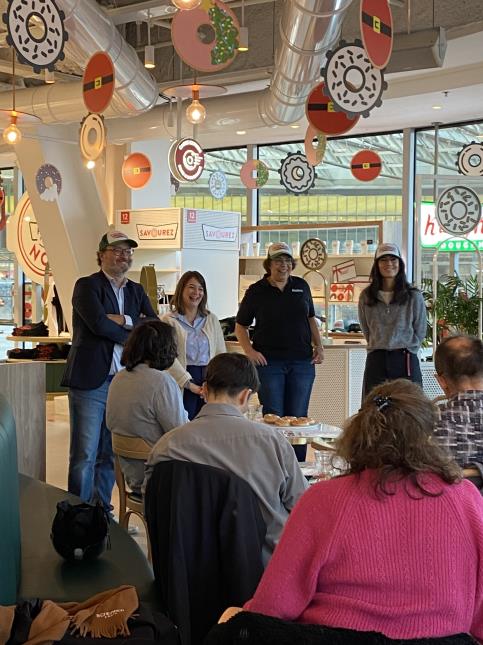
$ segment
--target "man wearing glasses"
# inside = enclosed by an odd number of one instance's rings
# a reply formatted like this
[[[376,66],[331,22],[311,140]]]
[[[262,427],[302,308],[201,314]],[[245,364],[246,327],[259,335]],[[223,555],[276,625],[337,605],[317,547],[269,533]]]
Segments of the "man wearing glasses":
[[[75,284],[72,302],[73,306],[73,339],[62,384],[69,387],[70,443],[68,490],[87,502],[100,501],[108,512],[111,508],[111,493],[115,481],[111,437],[105,422],[105,412],[108,390],[111,380],[121,367],[122,349],[131,329],[141,317],[157,317],[142,286],[128,279],[126,275],[132,264],[133,249],[137,247],[137,243],[122,232],[110,230],[100,240],[97,258],[100,271],[89,276],[80,278]]]

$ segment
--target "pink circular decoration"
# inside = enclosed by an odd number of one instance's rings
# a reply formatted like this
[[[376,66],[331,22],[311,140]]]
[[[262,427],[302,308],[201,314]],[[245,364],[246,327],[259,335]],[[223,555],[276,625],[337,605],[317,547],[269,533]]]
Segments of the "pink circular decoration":
[[[325,153],[326,145],[326,135],[309,124],[304,141],[305,155],[310,165],[315,166],[322,162]],[[317,141],[317,146],[314,147],[313,141],[316,137]]]
[[[227,5],[220,0],[208,0],[208,2],[203,2],[200,6],[188,11],[179,11],[173,18],[171,28],[172,42],[177,53],[186,64],[197,70],[207,72],[214,72],[224,69],[232,63],[238,52],[238,45],[239,23],[235,14]],[[223,20],[224,26],[219,26]]]
[[[249,189],[257,189],[264,185],[268,180],[268,173],[269,175],[268,167],[262,161],[256,160],[249,160],[241,167],[240,176],[242,183]]]

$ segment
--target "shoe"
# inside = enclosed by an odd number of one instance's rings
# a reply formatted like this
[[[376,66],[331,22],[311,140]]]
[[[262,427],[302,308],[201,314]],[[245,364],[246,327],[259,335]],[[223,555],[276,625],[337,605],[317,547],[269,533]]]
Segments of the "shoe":
[[[130,524],[128,527],[127,531],[129,535],[135,535],[139,534],[139,526]],[[111,517],[114,522],[119,523],[119,517],[116,515],[112,515]]]

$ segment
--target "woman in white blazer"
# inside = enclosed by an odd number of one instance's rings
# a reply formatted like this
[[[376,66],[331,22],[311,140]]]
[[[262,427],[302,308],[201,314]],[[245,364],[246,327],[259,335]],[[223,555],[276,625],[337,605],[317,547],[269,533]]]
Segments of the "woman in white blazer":
[[[175,328],[178,353],[178,357],[169,371],[183,390],[184,405],[190,420],[195,417],[203,404],[201,396],[201,386],[203,382],[207,364],[216,355],[226,351],[225,342],[220,324],[216,316],[207,309],[207,294],[205,278],[197,271],[188,271],[181,276],[171,302],[172,311],[161,319]]]

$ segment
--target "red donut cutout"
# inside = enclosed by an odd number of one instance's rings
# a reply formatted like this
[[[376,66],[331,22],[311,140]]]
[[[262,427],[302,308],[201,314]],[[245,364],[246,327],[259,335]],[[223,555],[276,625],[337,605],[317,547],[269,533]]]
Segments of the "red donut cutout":
[[[377,178],[381,172],[382,168],[382,161],[380,156],[372,150],[362,150],[354,155],[351,162],[351,171],[354,177],[359,180],[368,182]]]
[[[143,188],[149,181],[152,175],[152,170],[151,163],[148,157],[141,153],[137,152],[129,155],[124,161],[122,165],[122,178],[125,184],[130,188],[135,190]]]
[[[268,181],[269,173],[267,165],[263,162],[259,160],[249,160],[243,164],[240,170],[240,179],[246,188],[255,190],[263,186]]]
[[[331,99],[324,91],[324,83],[322,82],[313,88],[308,97],[306,103],[306,115],[309,122],[315,129],[327,135],[337,135],[346,133],[356,125],[360,116],[350,117],[343,112],[337,111]]]
[[[100,114],[106,110],[110,103],[113,95],[115,84],[115,73],[113,64],[109,55],[104,52],[97,52],[89,59],[83,75],[83,98],[85,106],[89,112]]]
[[[327,140],[326,139],[326,135],[309,124],[306,133],[304,141],[304,149],[306,158],[310,165],[316,166],[322,162],[325,153]],[[317,145],[313,146],[314,139],[317,139]]]
[[[393,26],[392,13],[388,0],[361,0],[360,11],[360,25],[362,38],[365,50],[369,59],[374,67],[380,69],[385,68],[389,61],[393,47]]]
[[[177,53],[186,64],[197,70],[207,72],[214,72],[224,69],[233,62],[238,52],[239,21],[233,11],[224,3],[220,0],[204,0],[199,7],[188,11],[178,11],[172,20],[171,31],[172,42]]]

